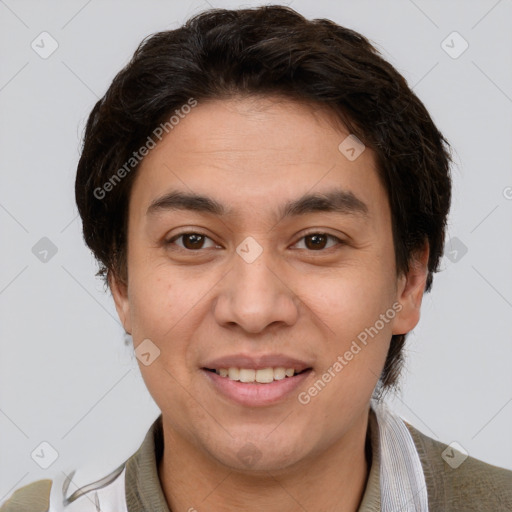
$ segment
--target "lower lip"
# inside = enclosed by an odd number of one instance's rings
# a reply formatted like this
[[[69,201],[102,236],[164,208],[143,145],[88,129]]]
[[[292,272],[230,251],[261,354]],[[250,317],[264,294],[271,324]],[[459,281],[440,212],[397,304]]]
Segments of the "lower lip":
[[[251,407],[270,405],[286,398],[304,382],[312,373],[311,369],[305,371],[297,375],[268,383],[263,384],[259,383],[244,383],[232,380],[227,377],[222,377],[216,373],[202,369],[202,371],[220,393],[241,405]]]

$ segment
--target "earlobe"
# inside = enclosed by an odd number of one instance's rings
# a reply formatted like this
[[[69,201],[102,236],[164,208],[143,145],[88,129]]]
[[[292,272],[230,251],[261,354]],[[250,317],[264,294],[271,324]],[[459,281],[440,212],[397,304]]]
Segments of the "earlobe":
[[[402,307],[393,324],[393,334],[405,334],[412,330],[419,322],[421,305],[428,274],[428,269],[429,247],[427,241],[423,248],[414,254],[409,264],[409,269],[407,273],[400,276],[397,291],[398,293],[397,298]]]
[[[108,275],[108,281],[118,315],[127,334],[131,334],[131,327],[130,312],[128,294],[128,288],[127,284],[115,276],[113,272],[109,270]]]

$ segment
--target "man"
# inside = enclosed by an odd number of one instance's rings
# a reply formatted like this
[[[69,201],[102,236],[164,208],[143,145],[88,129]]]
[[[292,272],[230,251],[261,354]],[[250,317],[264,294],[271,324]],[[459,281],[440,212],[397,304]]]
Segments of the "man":
[[[274,6],[243,10],[212,10],[195,17],[181,28],[147,38],[90,114],[76,180],[76,197],[86,242],[98,259],[124,328],[132,336],[144,381],[161,412],[139,449],[127,462],[102,479],[73,492],[69,481],[41,480],[18,490],[1,510],[129,511],[377,511],[512,510],[512,473],[468,457],[456,469],[442,458],[446,445],[430,439],[387,409],[380,398],[397,383],[405,336],[418,323],[423,292],[429,290],[441,256],[451,191],[449,146],[403,78],[361,35],[326,20],[308,21],[289,8]]]

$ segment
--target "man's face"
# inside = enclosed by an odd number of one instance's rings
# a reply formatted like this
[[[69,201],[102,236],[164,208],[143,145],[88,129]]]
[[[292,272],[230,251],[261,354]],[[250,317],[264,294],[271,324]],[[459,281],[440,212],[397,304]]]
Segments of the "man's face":
[[[416,325],[421,292],[412,297],[406,276],[396,276],[390,211],[386,193],[378,178],[373,153],[368,147],[354,160],[355,151],[337,148],[348,135],[327,112],[293,102],[256,98],[199,103],[143,160],[132,189],[129,211],[127,287],[113,281],[113,295],[125,329],[132,334],[135,347],[149,339],[161,353],[151,364],[139,366],[149,391],[162,413],[166,435],[188,446],[206,460],[220,462],[232,468],[277,470],[304,463],[338,443],[348,443],[364,434],[369,400],[382,370],[392,334],[404,333]],[[276,379],[269,383],[238,383],[209,370],[233,367],[246,369],[279,368],[307,369],[297,376],[283,378],[282,370],[259,372],[259,377]],[[206,201],[189,202],[176,194],[204,196],[222,207],[222,214],[207,207]],[[329,201],[308,200],[286,207],[314,194]],[[255,373],[242,371],[243,380]],[[230,357],[245,359],[217,362]]]

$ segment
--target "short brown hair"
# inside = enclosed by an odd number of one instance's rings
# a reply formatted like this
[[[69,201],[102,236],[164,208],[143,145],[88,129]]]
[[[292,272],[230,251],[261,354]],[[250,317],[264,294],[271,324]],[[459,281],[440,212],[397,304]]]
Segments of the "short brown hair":
[[[109,272],[124,280],[127,274],[126,257],[128,206],[131,188],[138,166],[113,183],[112,178],[144,143],[157,126],[167,121],[170,114],[191,100],[224,99],[239,95],[277,95],[299,101],[316,102],[333,110],[348,129],[375,152],[379,174],[387,192],[391,211],[397,273],[408,271],[413,254],[429,242],[428,274],[425,291],[429,291],[443,251],[446,221],[451,201],[450,146],[435,125],[423,104],[408,86],[405,80],[362,35],[326,19],[308,20],[290,8],[282,6],[265,6],[251,9],[212,9],[195,16],[180,28],[151,35],[142,42],[126,67],[118,73],[105,95],[93,108],[86,125],[83,149],[77,171],[75,190],[85,241],[99,262],[99,274],[107,280]],[[381,389],[387,389],[396,385],[402,364],[402,353],[406,335],[393,335],[380,381]],[[98,193],[109,182],[108,194]]]

